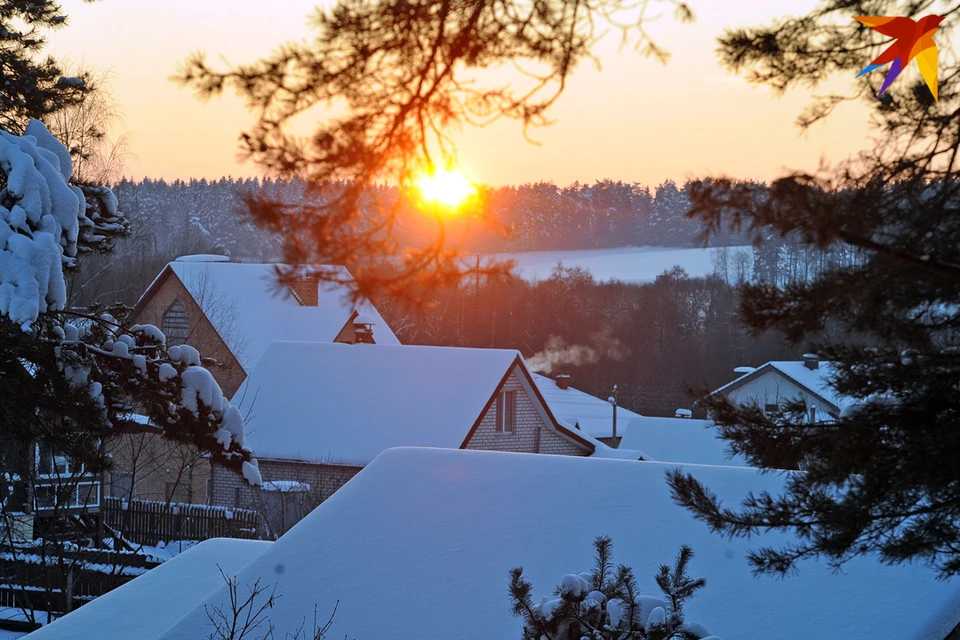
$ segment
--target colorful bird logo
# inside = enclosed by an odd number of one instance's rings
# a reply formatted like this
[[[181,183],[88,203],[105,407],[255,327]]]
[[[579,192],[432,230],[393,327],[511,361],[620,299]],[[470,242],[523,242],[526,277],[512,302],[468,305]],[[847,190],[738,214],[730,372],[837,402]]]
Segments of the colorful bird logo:
[[[857,75],[859,77],[892,61],[890,69],[879,92],[878,97],[882,95],[908,64],[915,58],[922,76],[933,95],[934,99],[938,101],[938,50],[933,37],[944,17],[935,15],[929,15],[917,21],[906,17],[855,17],[854,19],[882,34],[897,39]]]

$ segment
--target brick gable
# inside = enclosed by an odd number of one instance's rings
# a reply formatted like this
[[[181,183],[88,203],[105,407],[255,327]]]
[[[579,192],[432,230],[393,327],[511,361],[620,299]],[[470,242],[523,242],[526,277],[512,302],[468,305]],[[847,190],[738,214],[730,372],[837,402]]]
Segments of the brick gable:
[[[206,366],[222,389],[226,397],[232,397],[247,375],[239,362],[187,289],[171,269],[167,266],[163,273],[136,306],[131,316],[130,324],[152,324],[163,330],[163,318],[168,309],[177,301],[183,306],[188,318],[188,336],[185,342],[199,350],[202,356],[214,358],[220,366]]]
[[[541,400],[522,379],[518,364],[515,364],[498,392],[509,391],[516,391],[516,409],[515,428],[513,433],[497,433],[496,428],[496,415],[498,408],[498,400],[494,400],[486,409],[484,414],[461,447],[466,449],[580,456],[585,456],[591,453],[587,447],[560,433],[545,416],[546,411]]]

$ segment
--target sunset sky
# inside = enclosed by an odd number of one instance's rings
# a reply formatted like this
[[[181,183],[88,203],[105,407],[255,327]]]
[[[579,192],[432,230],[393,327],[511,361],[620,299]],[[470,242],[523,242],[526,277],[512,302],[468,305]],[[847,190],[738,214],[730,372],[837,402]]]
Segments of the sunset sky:
[[[466,129],[456,135],[461,165],[471,180],[496,185],[546,180],[562,184],[606,178],[649,184],[713,174],[770,180],[788,169],[815,169],[821,159],[836,161],[867,145],[867,109],[861,104],[844,105],[829,121],[803,136],[793,123],[811,94],[799,89],[779,98],[728,73],[716,62],[716,38],[726,27],[764,24],[779,16],[806,12],[814,0],[744,0],[736,3],[690,0],[698,18],[694,24],[677,24],[668,14],[648,27],[658,43],[673,53],[666,67],[627,48],[620,52],[615,34],[605,39],[598,50],[603,70],[587,65],[578,68],[552,115],[557,124],[532,132],[540,147],[525,142],[519,124],[507,121],[482,129]],[[205,51],[213,61],[248,62],[267,54],[280,42],[310,37],[305,17],[316,3],[292,0],[268,3],[250,0],[106,0],[93,4],[63,0],[71,26],[49,35],[50,52],[112,71],[114,92],[123,112],[134,155],[128,163],[127,175],[168,179],[259,175],[256,165],[237,163],[237,136],[253,119],[233,95],[203,103],[168,79],[179,63],[194,51]],[[851,88],[852,79],[838,78],[833,88]],[[919,75],[914,67],[903,75]]]

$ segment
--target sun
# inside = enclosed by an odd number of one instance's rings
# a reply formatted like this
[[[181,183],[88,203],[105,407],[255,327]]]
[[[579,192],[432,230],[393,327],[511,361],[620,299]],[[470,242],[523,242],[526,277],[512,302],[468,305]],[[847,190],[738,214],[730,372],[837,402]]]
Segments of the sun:
[[[468,198],[476,193],[476,187],[458,170],[435,171],[432,175],[426,174],[417,181],[417,185],[424,199],[431,202],[455,208]]]

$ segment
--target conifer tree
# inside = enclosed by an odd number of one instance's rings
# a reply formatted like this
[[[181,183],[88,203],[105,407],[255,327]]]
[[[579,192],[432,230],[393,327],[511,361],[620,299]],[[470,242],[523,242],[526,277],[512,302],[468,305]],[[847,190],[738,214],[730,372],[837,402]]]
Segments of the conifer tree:
[[[67,20],[54,2],[13,0],[0,3],[0,52],[4,73],[0,87],[0,120],[8,130],[0,129],[0,449],[20,456],[4,455],[2,474],[19,476],[18,483],[30,485],[34,478],[34,447],[95,474],[108,467],[104,441],[134,426],[130,413],[141,412],[149,417],[156,432],[175,441],[195,445],[216,461],[242,473],[252,484],[260,483],[256,462],[244,445],[243,424],[238,410],[226,401],[196,349],[185,346],[167,348],[163,334],[154,326],[124,326],[126,308],[119,306],[81,310],[68,308],[65,278],[90,255],[113,251],[115,240],[128,234],[131,227],[110,187],[76,181],[70,152],[39,119],[82,100],[90,88],[82,79],[61,79],[54,59],[37,59],[44,43],[39,29],[61,27]],[[18,496],[19,504],[3,501],[6,512],[32,510],[29,487],[4,492]],[[57,502],[73,498],[56,494]]]
[[[960,573],[960,486],[952,462],[960,452],[960,184],[956,177],[960,148],[960,63],[944,52],[960,17],[960,3],[925,0],[904,4],[887,0],[856,1],[826,0],[812,12],[764,27],[731,30],[720,39],[720,56],[727,66],[778,93],[797,85],[816,85],[836,74],[851,78],[852,94],[818,99],[798,119],[803,128],[828,116],[838,104],[855,98],[866,102],[878,127],[871,149],[838,166],[814,174],[790,173],[766,188],[726,179],[704,181],[691,187],[692,212],[715,232],[730,224],[762,238],[778,234],[817,248],[845,247],[857,253],[855,261],[826,267],[808,279],[783,285],[772,279],[743,287],[741,307],[742,320],[756,333],[773,330],[832,364],[832,387],[850,403],[838,417],[811,422],[801,402],[789,403],[773,415],[711,395],[704,402],[732,449],[760,468],[803,470],[787,476],[782,493],[751,495],[739,507],[720,504],[712,492],[688,474],[676,470],[669,477],[676,499],[721,534],[743,536],[770,529],[793,533],[796,541],[783,547],[757,549],[750,558],[758,572],[783,574],[795,570],[800,559],[822,557],[835,566],[859,554],[878,554],[885,562],[923,561],[937,568],[944,577]],[[933,13],[946,16],[934,39],[941,44],[939,102],[920,78],[906,70],[878,100],[883,71],[854,78],[890,41],[854,20],[855,15],[899,15],[917,18]]]
[[[456,159],[450,133],[457,128],[504,118],[520,121],[524,130],[550,124],[549,112],[577,65],[589,59],[599,33],[610,26],[645,54],[665,62],[668,55],[647,32],[648,22],[663,10],[671,11],[679,21],[691,21],[694,13],[683,0],[554,0],[543,2],[513,0],[339,0],[333,6],[316,10],[311,21],[317,35],[311,43],[286,43],[272,57],[221,71],[210,67],[203,56],[194,56],[183,65],[178,78],[206,98],[234,88],[257,116],[254,125],[241,136],[241,152],[273,175],[305,181],[306,197],[294,202],[252,196],[247,204],[254,219],[265,228],[282,232],[286,265],[350,264],[354,278],[340,283],[368,295],[383,291],[398,299],[424,301],[418,292],[456,283],[473,271],[464,268],[459,242],[447,238],[441,215],[426,246],[401,247],[396,232],[398,214],[417,197],[411,183],[418,174],[444,168]],[[324,118],[311,136],[297,136],[288,125],[299,116],[330,103],[345,106],[342,115]],[[519,68],[520,90],[511,82],[487,84],[472,81],[476,71],[502,66]],[[401,186],[395,197],[373,198],[371,186],[384,180]],[[505,274],[505,265],[484,265],[478,269],[490,278]],[[303,267],[282,269],[280,279],[300,277]],[[375,268],[385,255],[394,256],[388,270]],[[474,212],[484,204],[475,200],[466,208]]]
[[[46,43],[44,31],[62,29],[67,23],[67,18],[57,3],[51,0],[4,0],[0,5],[0,79],[5,81],[0,83],[0,128],[15,133],[22,133],[30,118],[43,119],[46,115],[81,102],[91,89],[88,74],[72,77],[64,76],[59,63],[52,56],[40,57]]]
[[[694,553],[687,545],[682,546],[673,566],[662,564],[655,578],[665,598],[642,596],[632,569],[624,564],[614,565],[612,557],[612,540],[608,537],[597,537],[594,542],[594,567],[591,572],[565,575],[555,590],[553,599],[544,595],[538,604],[533,601],[533,585],[523,577],[523,567],[516,567],[510,571],[509,593],[513,614],[524,619],[523,640],[565,640],[575,638],[588,638],[595,640],[698,640],[708,638],[716,640],[701,624],[684,621],[683,604],[707,584],[704,579],[689,577],[687,570]]]

